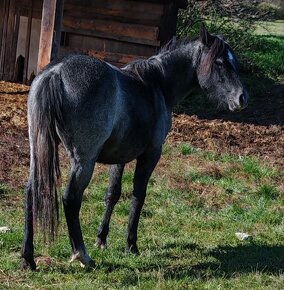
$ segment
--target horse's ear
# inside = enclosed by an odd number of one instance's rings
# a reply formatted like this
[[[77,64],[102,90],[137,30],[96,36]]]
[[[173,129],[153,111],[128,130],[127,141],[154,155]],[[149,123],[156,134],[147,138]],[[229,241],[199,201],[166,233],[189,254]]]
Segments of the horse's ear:
[[[202,42],[205,46],[210,47],[211,45],[214,41],[214,36],[209,33],[206,28],[204,24],[203,24],[200,31],[200,37]]]
[[[223,34],[218,34],[217,37],[225,42],[227,41],[227,40]]]

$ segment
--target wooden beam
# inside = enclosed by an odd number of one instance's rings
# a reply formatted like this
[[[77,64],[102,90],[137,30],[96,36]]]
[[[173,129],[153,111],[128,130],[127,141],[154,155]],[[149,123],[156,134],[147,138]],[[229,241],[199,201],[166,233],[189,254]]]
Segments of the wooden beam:
[[[56,0],[44,0],[43,3],[41,30],[39,48],[38,61],[37,70],[38,72],[42,70],[50,61],[51,57],[52,45],[54,29],[54,25],[56,6]]]

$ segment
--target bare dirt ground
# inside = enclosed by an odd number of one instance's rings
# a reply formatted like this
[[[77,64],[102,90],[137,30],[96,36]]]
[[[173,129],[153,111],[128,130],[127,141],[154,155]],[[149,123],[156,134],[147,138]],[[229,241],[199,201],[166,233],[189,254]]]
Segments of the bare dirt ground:
[[[180,115],[174,115],[172,130],[166,142],[177,145],[183,142],[190,143],[192,146],[206,150],[211,150],[220,154],[224,153],[235,154],[243,156],[250,155],[255,155],[266,161],[270,164],[279,168],[283,168],[284,162],[284,140],[283,109],[284,92],[283,85],[279,84],[257,107],[251,108],[238,116],[226,113],[216,116],[202,116],[202,118],[196,116]],[[22,85],[3,82],[0,82],[0,182],[14,188],[23,188],[27,179],[29,160],[29,150],[26,111],[27,94],[29,87]],[[271,97],[277,94],[277,102],[273,101]]]

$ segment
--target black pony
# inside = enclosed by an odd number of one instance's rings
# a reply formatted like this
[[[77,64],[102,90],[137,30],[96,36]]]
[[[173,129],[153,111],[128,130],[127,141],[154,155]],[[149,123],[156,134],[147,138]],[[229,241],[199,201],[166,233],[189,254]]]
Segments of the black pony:
[[[173,41],[161,49],[160,53],[146,60],[139,60],[119,69],[107,63],[85,55],[72,55],[49,65],[33,80],[28,99],[28,112],[30,151],[31,155],[29,179],[26,192],[25,223],[25,234],[22,252],[23,266],[35,269],[33,239],[33,222],[39,222],[45,236],[52,240],[56,233],[58,222],[58,201],[56,189],[59,185],[60,177],[58,154],[58,146],[61,141],[67,150],[71,164],[71,173],[63,198],[63,203],[72,249],[72,260],[78,259],[83,265],[92,266],[93,262],[87,252],[80,227],[79,214],[83,193],[90,181],[96,162],[111,164],[109,188],[106,197],[106,210],[98,232],[97,245],[101,248],[105,248],[112,211],[121,194],[121,180],[125,163],[137,159],[132,202],[127,233],[127,251],[137,253],[137,230],[140,215],[146,194],[147,184],[151,174],[160,158],[163,143],[171,127],[171,115],[173,107],[178,101],[189,94],[194,86],[198,85],[221,104],[226,105],[232,111],[240,110],[247,105],[248,95],[239,78],[237,60],[231,48],[222,38],[210,34],[203,27],[200,37],[194,40]]]

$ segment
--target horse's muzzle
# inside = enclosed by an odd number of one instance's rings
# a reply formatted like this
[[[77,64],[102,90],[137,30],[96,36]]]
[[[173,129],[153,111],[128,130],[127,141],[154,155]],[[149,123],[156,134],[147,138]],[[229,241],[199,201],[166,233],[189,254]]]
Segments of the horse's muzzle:
[[[240,111],[244,109],[248,106],[249,96],[247,91],[245,90],[243,90],[237,98],[233,101],[228,104],[229,110],[232,111],[236,112]]]

